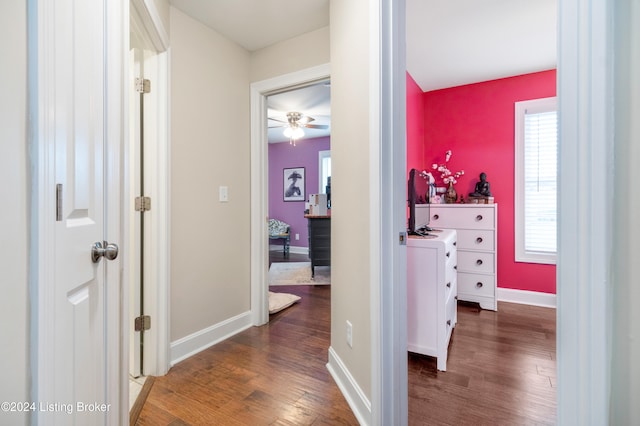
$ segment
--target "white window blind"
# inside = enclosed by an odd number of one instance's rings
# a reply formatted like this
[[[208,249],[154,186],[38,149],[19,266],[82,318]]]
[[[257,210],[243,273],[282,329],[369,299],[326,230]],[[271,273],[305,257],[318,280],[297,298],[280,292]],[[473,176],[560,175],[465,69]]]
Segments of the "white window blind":
[[[516,246],[516,261],[543,263],[555,263],[557,244],[557,107],[556,98],[541,99],[516,103]]]

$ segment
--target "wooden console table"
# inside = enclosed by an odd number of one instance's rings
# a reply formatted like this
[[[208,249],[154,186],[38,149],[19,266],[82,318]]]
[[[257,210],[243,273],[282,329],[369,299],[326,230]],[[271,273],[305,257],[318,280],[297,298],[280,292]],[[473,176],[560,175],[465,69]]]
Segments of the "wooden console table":
[[[320,216],[304,215],[308,220],[308,231],[309,257],[311,261],[311,265],[312,279],[315,275],[315,266],[330,266],[331,256],[331,221],[330,216]]]

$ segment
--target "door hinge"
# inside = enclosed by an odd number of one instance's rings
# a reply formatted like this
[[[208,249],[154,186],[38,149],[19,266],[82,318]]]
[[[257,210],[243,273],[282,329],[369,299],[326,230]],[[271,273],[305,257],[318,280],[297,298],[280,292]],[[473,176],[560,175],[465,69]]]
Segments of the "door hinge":
[[[134,330],[137,331],[145,331],[150,329],[151,325],[151,320],[150,316],[146,315],[145,315],[135,318]]]
[[[150,80],[147,79],[137,78],[135,80],[135,88],[138,93],[150,93]]]
[[[138,196],[140,197],[136,197],[135,202],[135,211],[143,212],[151,210],[151,201],[150,197]]]

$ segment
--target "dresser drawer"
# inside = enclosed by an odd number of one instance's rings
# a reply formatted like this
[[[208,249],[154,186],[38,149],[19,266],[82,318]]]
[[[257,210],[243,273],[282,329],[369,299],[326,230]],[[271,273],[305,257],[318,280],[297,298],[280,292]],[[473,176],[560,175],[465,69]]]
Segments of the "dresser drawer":
[[[454,276],[453,279],[449,280],[442,284],[440,284],[444,286],[444,295],[442,299],[447,304],[450,299],[454,299],[457,294],[457,276]]]
[[[458,249],[463,250],[477,250],[494,251],[495,245],[495,234],[493,230],[457,230],[458,240]]]
[[[445,252],[445,267],[447,271],[452,270],[454,270],[456,265],[457,265],[458,260],[457,259],[457,250],[453,246],[450,251],[448,248]]]
[[[452,328],[455,327],[457,320],[457,301],[455,297],[451,297],[448,301],[445,308],[446,316],[446,340],[445,344],[449,345],[448,344]]]
[[[486,275],[467,273],[458,273],[457,289],[459,296],[463,294],[481,296],[494,297],[495,289],[495,276],[491,275]],[[466,299],[464,297],[460,296],[461,301]]]
[[[450,228],[458,230],[463,229],[495,229],[495,213],[493,208],[481,207],[454,206],[448,207],[436,206],[432,206],[430,210],[430,226],[436,228]]]
[[[462,251],[462,250],[458,252],[458,266],[457,270],[460,272],[485,273],[494,273],[495,257],[494,253],[490,252],[484,252]]]

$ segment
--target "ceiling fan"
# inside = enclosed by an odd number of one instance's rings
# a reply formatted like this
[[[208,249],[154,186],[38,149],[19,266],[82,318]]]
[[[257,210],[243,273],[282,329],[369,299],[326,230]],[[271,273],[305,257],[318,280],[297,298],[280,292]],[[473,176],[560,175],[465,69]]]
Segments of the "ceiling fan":
[[[296,111],[286,113],[287,122],[277,118],[269,117],[270,120],[283,124],[270,126],[268,127],[271,128],[281,127],[285,128],[284,135],[290,139],[290,144],[295,145],[296,140],[304,136],[303,128],[316,129],[328,129],[329,125],[317,124],[309,124],[316,119]]]

